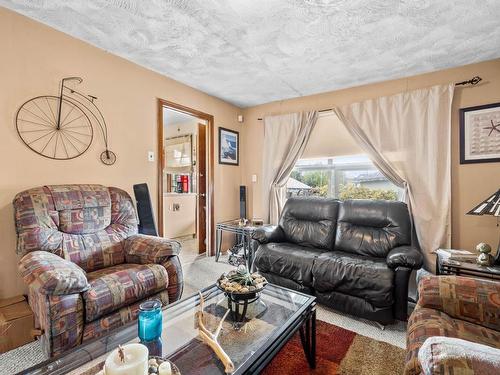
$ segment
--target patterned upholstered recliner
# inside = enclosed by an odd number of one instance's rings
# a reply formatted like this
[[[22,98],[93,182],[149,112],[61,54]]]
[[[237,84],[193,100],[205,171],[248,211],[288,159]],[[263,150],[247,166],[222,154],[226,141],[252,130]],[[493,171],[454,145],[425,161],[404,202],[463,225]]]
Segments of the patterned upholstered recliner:
[[[137,219],[133,203],[129,195],[120,189],[98,185],[54,185],[30,189],[20,193],[14,198],[16,229],[18,236],[17,251],[22,257],[19,264],[20,271],[29,288],[29,302],[35,314],[36,325],[43,331],[41,339],[45,353],[50,356],[54,356],[136,318],[139,304],[146,299],[158,298],[165,304],[178,300],[183,292],[182,270],[179,259],[180,244],[175,241],[137,234]]]
[[[499,364],[498,355],[500,347],[500,282],[470,277],[452,276],[424,276],[419,283],[419,300],[408,321],[407,336],[407,351],[404,375],[441,374],[498,374]]]

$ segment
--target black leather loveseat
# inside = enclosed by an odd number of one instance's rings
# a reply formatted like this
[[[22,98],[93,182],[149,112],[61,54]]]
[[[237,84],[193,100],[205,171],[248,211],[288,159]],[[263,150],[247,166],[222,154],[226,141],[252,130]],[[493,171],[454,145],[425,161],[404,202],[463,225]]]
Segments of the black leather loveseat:
[[[271,282],[316,296],[319,302],[341,311],[389,325],[394,319],[407,320],[408,281],[412,270],[421,267],[423,259],[419,250],[411,246],[411,231],[410,218],[406,204],[401,202],[366,200],[352,200],[340,201],[332,199],[303,197],[288,199],[281,216],[278,226],[261,228],[255,232],[253,245],[256,250],[253,266]]]

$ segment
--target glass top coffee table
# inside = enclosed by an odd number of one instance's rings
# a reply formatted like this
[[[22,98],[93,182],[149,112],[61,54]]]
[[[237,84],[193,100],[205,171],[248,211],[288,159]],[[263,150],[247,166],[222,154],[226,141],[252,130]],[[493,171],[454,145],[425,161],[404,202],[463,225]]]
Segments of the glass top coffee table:
[[[257,374],[264,368],[295,333],[299,331],[306,358],[311,368],[315,368],[316,344],[316,318],[315,297],[307,295],[278,286],[269,283],[261,294],[259,299],[248,306],[244,325],[237,324],[238,316],[228,315],[223,324],[218,341],[235,365],[234,374]],[[196,314],[199,309],[200,295],[194,295],[166,307],[163,312],[163,327],[161,343],[156,343],[150,350],[150,356],[152,350],[175,363],[183,375],[193,374],[208,375],[225,373],[223,364],[209,347],[198,338],[198,330],[195,323]],[[101,337],[92,340],[60,356],[42,363],[21,373],[35,375],[50,374],[93,375],[100,370],[107,355],[120,344],[138,342],[137,333],[137,322],[132,322]],[[213,332],[228,309],[228,298],[213,284],[201,291],[204,297],[204,312],[206,328]]]

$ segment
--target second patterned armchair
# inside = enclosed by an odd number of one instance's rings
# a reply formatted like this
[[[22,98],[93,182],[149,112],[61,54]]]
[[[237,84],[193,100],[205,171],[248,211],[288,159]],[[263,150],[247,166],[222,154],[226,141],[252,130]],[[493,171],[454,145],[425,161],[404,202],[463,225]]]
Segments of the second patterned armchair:
[[[139,305],[142,301],[155,298],[161,300],[164,305],[174,302],[181,297],[183,285],[181,265],[178,256],[181,249],[177,241],[137,234],[137,219],[133,203],[129,195],[120,189],[98,185],[53,185],[30,189],[20,193],[14,198],[16,229],[18,236],[17,252],[22,256],[19,265],[21,275],[28,286],[30,303],[35,315],[36,326],[42,330],[42,345],[47,356],[54,356],[130,321],[136,319]]]
[[[407,354],[404,375],[442,374],[499,374],[500,367],[500,282],[496,281],[457,276],[427,276],[422,278],[419,284],[419,301],[408,322],[407,335]]]

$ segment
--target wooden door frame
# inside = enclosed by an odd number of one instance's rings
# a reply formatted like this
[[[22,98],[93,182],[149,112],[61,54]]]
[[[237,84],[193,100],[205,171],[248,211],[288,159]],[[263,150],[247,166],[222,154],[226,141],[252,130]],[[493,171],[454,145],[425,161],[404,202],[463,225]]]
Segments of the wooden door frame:
[[[215,237],[214,204],[214,182],[215,160],[214,144],[215,140],[214,135],[214,116],[164,99],[158,98],[157,101],[158,133],[158,159],[157,166],[158,192],[157,196],[158,200],[158,227],[160,236],[164,235],[164,216],[163,193],[164,188],[163,183],[163,175],[164,155],[163,151],[164,145],[163,116],[163,108],[168,108],[191,115],[200,119],[207,121],[208,130],[207,134],[208,138],[208,157],[207,170],[208,176],[207,183],[208,212],[206,216],[208,220],[207,234],[209,238],[207,242],[207,247],[209,255],[214,255]]]

